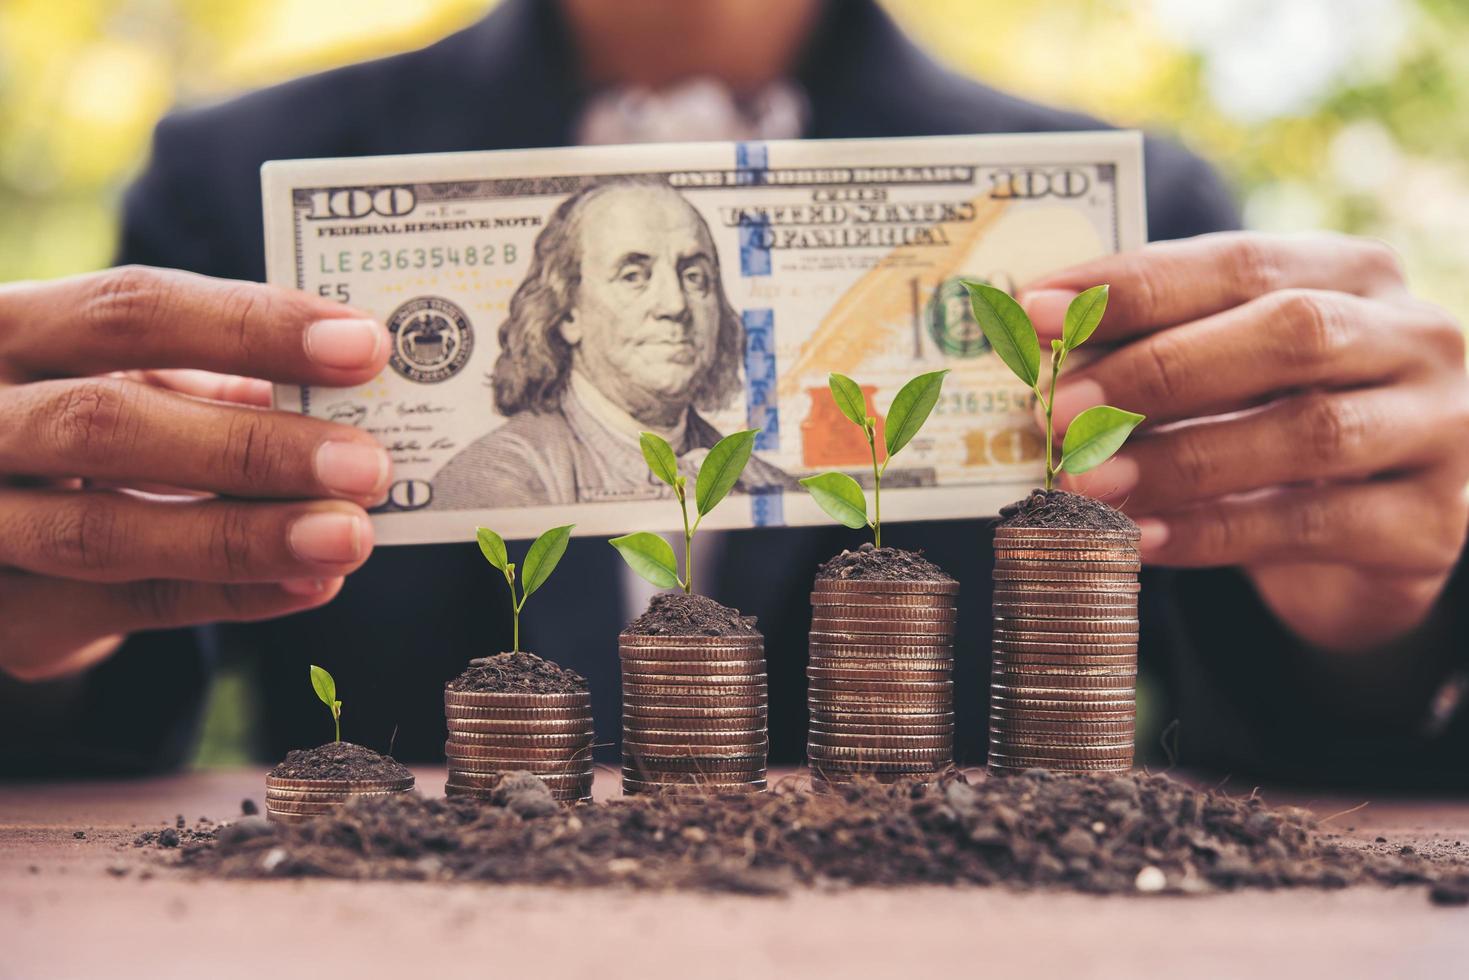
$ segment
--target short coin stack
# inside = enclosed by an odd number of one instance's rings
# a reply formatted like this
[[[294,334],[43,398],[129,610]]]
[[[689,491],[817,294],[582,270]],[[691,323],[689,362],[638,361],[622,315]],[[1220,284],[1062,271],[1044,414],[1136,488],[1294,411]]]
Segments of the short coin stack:
[[[1137,532],[1057,528],[1001,527],[995,533],[993,661],[990,709],[990,767],[999,772],[1038,768],[1074,772],[1124,771],[1132,765],[1135,723],[1138,626],[1137,604],[1139,560]]]
[[[445,710],[448,732],[445,750],[448,766],[446,795],[489,799],[504,772],[527,771],[544,780],[556,798],[564,803],[590,799],[594,768],[592,753],[594,733],[589,692],[559,693],[489,692],[445,690]]]
[[[644,635],[624,633],[619,637],[623,703],[623,787],[628,795],[657,791],[696,793],[759,792],[767,787],[768,705],[763,636],[757,633],[719,636]]]
[[[944,769],[952,763],[954,726],[952,666],[958,583],[952,580],[872,580],[817,578],[812,595],[813,613],[808,665],[810,725],[807,753],[817,787],[862,776],[887,780]]]
[[[414,777],[410,775],[399,778],[358,780],[285,778],[266,775],[266,819],[282,823],[299,823],[338,809],[351,800],[364,797],[379,797],[409,792],[414,786]]]

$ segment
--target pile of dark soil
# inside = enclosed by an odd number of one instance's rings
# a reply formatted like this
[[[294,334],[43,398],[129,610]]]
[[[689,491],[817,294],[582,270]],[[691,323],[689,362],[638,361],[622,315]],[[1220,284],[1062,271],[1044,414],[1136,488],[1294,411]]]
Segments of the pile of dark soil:
[[[707,597],[676,592],[664,592],[653,596],[646,611],[624,629],[623,635],[654,636],[748,636],[758,634],[755,616],[746,616]]]
[[[295,779],[339,779],[362,780],[397,779],[412,775],[407,768],[390,757],[351,742],[332,742],[310,749],[289,751],[284,761],[268,772],[271,777]]]
[[[510,774],[490,804],[459,798],[426,800],[414,793],[354,801],[337,813],[302,825],[274,826],[250,817],[249,834],[222,830],[218,842],[184,847],[182,862],[202,872],[229,877],[324,877],[508,882],[776,893],[798,886],[965,884],[1067,889],[1101,893],[1197,893],[1253,887],[1432,884],[1437,895],[1451,896],[1469,880],[1469,863],[1451,854],[1425,856],[1406,848],[1348,842],[1322,832],[1306,812],[1198,790],[1161,775],[1068,776],[1034,771],[1003,777],[949,775],[937,783],[851,784],[831,796],[790,788],[705,801],[652,796],[567,808],[555,807],[545,787],[527,773]]]
[[[505,652],[492,657],[477,659],[462,674],[446,683],[447,690],[459,692],[528,693],[582,693],[588,691],[588,682],[580,674],[527,652]]]
[[[876,548],[869,541],[856,550],[845,550],[818,567],[816,578],[820,580],[840,579],[894,581],[955,581],[947,573],[918,553],[890,547]]]
[[[1024,499],[1001,507],[997,526],[1011,528],[1079,528],[1107,531],[1137,532],[1138,528],[1134,522],[1119,511],[1097,500],[1063,490],[1048,491],[1037,489]]]

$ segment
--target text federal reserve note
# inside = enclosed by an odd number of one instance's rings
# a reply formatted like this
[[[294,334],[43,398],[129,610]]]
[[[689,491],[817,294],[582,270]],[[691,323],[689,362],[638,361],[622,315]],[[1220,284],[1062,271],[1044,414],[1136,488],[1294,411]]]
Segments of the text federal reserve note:
[[[723,433],[758,427],[757,450],[732,502],[710,519],[715,527],[826,522],[795,481],[833,467],[870,481],[865,440],[839,413],[826,387],[829,371],[859,380],[879,425],[900,385],[918,372],[951,369],[931,421],[884,478],[884,516],[889,521],[986,516],[1038,483],[1041,447],[1028,395],[993,354],[970,314],[960,278],[979,278],[1011,290],[1048,271],[1145,242],[1140,135],[1112,132],[977,137],[598,147],[267,163],[262,172],[269,281],[341,300],[382,318],[393,341],[389,366],[374,382],[352,389],[277,387],[277,407],[363,427],[388,446],[395,468],[389,499],[373,513],[380,543],[463,541],[476,523],[528,538],[551,524],[575,523],[578,535],[665,528],[678,509],[657,503],[668,488],[648,475],[637,433],[657,431],[673,444],[688,475]]]

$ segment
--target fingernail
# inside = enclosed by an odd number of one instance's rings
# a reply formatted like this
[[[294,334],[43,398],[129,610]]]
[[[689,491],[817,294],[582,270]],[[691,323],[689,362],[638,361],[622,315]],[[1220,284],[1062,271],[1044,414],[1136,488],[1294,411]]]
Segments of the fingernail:
[[[1141,538],[1139,546],[1145,557],[1150,553],[1162,548],[1167,542],[1169,537],[1169,529],[1165,522],[1155,518],[1147,518],[1136,521],[1141,532]]]
[[[355,515],[336,513],[313,513],[298,518],[288,530],[288,543],[293,553],[303,561],[332,564],[360,561],[371,539],[371,530],[365,519]]]
[[[368,366],[374,362],[386,341],[384,328],[373,320],[334,318],[317,321],[309,326],[305,335],[305,346],[308,357],[319,365],[340,369],[353,369]]]
[[[316,476],[323,486],[336,493],[353,496],[377,495],[387,481],[390,465],[387,453],[380,447],[357,442],[327,441],[318,448],[314,461]]]
[[[1098,382],[1088,379],[1071,382],[1062,382],[1058,387],[1053,408],[1053,420],[1058,428],[1063,429],[1078,415],[1085,410],[1105,403],[1105,394]]]
[[[1030,292],[1022,292],[1018,299],[1030,318],[1038,333],[1043,337],[1060,337],[1063,331],[1065,314],[1072,300],[1078,295],[1075,291],[1056,289],[1042,289]]]
[[[1134,458],[1124,455],[1114,457],[1085,473],[1069,477],[1068,482],[1075,491],[1096,499],[1109,500],[1122,497],[1130,493],[1139,483],[1139,467]]]
[[[327,580],[318,578],[309,578],[307,579],[296,579],[283,581],[279,583],[282,590],[294,595],[303,596],[317,595],[325,591]]]

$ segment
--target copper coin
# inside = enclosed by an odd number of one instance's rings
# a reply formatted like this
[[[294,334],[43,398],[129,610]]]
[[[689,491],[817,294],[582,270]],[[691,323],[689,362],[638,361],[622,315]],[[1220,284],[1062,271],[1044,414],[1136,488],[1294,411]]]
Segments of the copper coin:
[[[482,721],[527,722],[557,722],[564,723],[578,721],[590,723],[591,717],[591,710],[585,706],[573,709],[501,709],[454,706],[445,708],[445,719],[451,721],[459,719]]]
[[[716,770],[657,768],[637,765],[625,761],[621,771],[622,778],[641,781],[691,785],[707,783],[744,783],[768,778],[768,773],[763,763],[737,769],[729,768]]]
[[[733,684],[664,684],[642,683],[624,680],[622,690],[625,698],[704,697],[739,697],[762,696],[766,691],[766,685],[763,681],[759,682]]]
[[[995,528],[994,539],[996,543],[1008,543],[1018,539],[1033,539],[1047,543],[1038,547],[1061,547],[1065,543],[1074,542],[1088,548],[1102,548],[1139,542],[1141,536],[1139,531],[1107,530],[1050,527],[1022,527],[1008,525]]]
[[[1139,640],[1139,632],[1082,632],[1045,631],[1029,629],[1005,629],[997,625],[992,631],[992,639],[997,640],[1015,642],[1034,642],[1079,644],[1108,644],[1125,643],[1136,644]]]
[[[766,659],[763,649],[713,650],[698,648],[692,650],[673,648],[650,648],[634,651],[621,651],[618,661],[637,664],[664,665],[667,672],[683,672],[681,667],[676,665],[716,662],[759,665],[762,670]]]
[[[624,723],[652,724],[669,719],[690,719],[701,723],[725,721],[750,721],[764,719],[769,712],[765,706],[728,708],[720,707],[709,707],[705,708],[661,705],[642,707],[631,706],[624,702],[623,713]]]
[[[811,641],[808,647],[810,658],[895,660],[942,661],[953,662],[953,643],[928,645],[896,646],[891,644],[833,643],[822,641]]]
[[[274,823],[287,824],[301,824],[316,819],[316,815],[302,815],[281,813],[273,810],[267,807],[265,814],[267,820]]]
[[[1136,673],[1130,673],[1107,676],[1067,674],[1040,675],[1005,673],[1001,668],[992,673],[992,689],[994,693],[1015,695],[1019,691],[1056,690],[1069,692],[1082,690],[1103,692],[1116,691],[1134,691],[1136,684]]]
[[[807,759],[813,773],[833,782],[854,781],[849,778],[844,780],[843,776],[854,776],[884,774],[891,777],[925,777],[952,767],[952,760],[915,761],[911,762],[889,762],[858,760],[829,760]]]
[[[817,666],[807,666],[807,676],[812,679],[836,681],[852,681],[861,686],[871,681],[886,682],[927,682],[939,677],[947,678],[947,671],[891,670],[832,668]]]
[[[916,614],[915,618],[923,618],[929,613],[940,614],[956,610],[956,597],[952,595],[900,595],[864,596],[843,592],[827,592],[815,591],[809,596],[813,608],[842,607],[856,607],[869,608],[879,603],[883,608],[898,611],[910,611]]]
[[[268,805],[268,810],[278,813],[297,815],[317,815],[334,812],[341,809],[344,804],[340,803],[328,803],[285,801],[271,801]]]
[[[826,746],[868,749],[878,753],[890,749],[941,749],[952,752],[953,739],[949,734],[924,736],[912,735],[894,736],[879,736],[844,734],[834,735],[825,733],[811,732],[808,739],[808,746]]]
[[[812,646],[827,645],[839,647],[865,647],[891,651],[895,655],[904,655],[900,652],[906,649],[933,650],[942,650],[951,655],[953,641],[945,634],[921,634],[861,633],[850,631],[813,629],[809,632],[809,641]]]
[[[993,620],[993,630],[1010,632],[1019,631],[1068,634],[1139,634],[1141,622],[1135,617],[1063,619],[1032,617],[1007,617],[995,616]]]
[[[674,757],[681,758],[706,758],[705,752],[730,756],[767,756],[769,747],[768,739],[747,742],[716,745],[703,744],[682,746],[664,743],[640,743],[624,739],[622,746],[624,760]],[[649,762],[644,768],[655,768]]]
[[[755,727],[743,725],[735,727],[729,725],[670,728],[666,724],[655,726],[633,725],[623,727],[636,731],[636,741],[642,742],[680,744],[718,744],[729,741],[755,741],[766,737],[767,729],[762,725]],[[626,729],[623,737],[628,737]]]
[[[522,759],[531,760],[554,759],[568,759],[587,755],[593,746],[589,740],[575,747],[527,745],[515,746],[493,746],[460,744],[449,741],[445,743],[444,751],[450,759],[496,759],[501,760]]]
[[[467,742],[478,742],[480,736],[499,736],[522,737],[530,735],[565,736],[577,736],[586,734],[591,728],[591,719],[551,722],[531,722],[469,719],[469,720],[448,720],[447,729],[450,738]]]
[[[735,695],[729,694],[694,696],[648,696],[634,695],[624,691],[623,698],[624,712],[639,713],[651,708],[693,708],[764,709],[767,705],[767,698],[763,692],[757,695]]]
[[[1032,572],[1058,572],[1074,574],[1110,576],[1119,574],[1136,576],[1141,570],[1141,561],[1135,557],[1108,561],[1091,561],[1069,560],[1062,558],[1034,559],[1022,559],[995,557],[993,570],[997,573],[1020,573],[1020,577]]]
[[[551,734],[533,733],[451,733],[447,744],[461,747],[474,746],[533,746],[546,748],[555,747],[575,748],[591,744],[595,734],[589,730],[580,732]]]
[[[822,604],[813,606],[813,616],[841,619],[878,620],[891,624],[902,623],[954,623],[957,619],[957,610],[953,605],[921,607],[891,605],[886,598],[879,602],[861,605],[851,604]]]
[[[621,682],[625,685],[667,685],[722,689],[726,687],[765,684],[768,678],[764,670],[747,673],[727,674],[702,674],[698,675],[655,673],[623,672]]]
[[[837,619],[817,616],[812,619],[811,628],[813,632],[830,633],[844,633],[889,638],[896,642],[911,643],[918,639],[924,644],[942,642],[952,637],[954,630],[954,623],[896,623],[878,620]]]
[[[1034,587],[1057,588],[1079,587],[1091,591],[1111,591],[1130,584],[1136,584],[1139,576],[1133,571],[1085,571],[1056,568],[1033,569],[996,568],[991,575],[997,589],[1029,589]]]
[[[1137,643],[1105,644],[1080,644],[1002,641],[992,641],[992,650],[997,659],[1001,659],[999,655],[1017,653],[1043,653],[1077,657],[1086,656],[1135,656],[1137,652]]]
[[[953,669],[953,658],[939,659],[901,658],[897,659],[830,657],[813,655],[808,660],[808,670],[819,670],[827,672],[839,672],[853,671],[865,674],[884,671],[930,675],[945,675]]]
[[[993,692],[990,697],[991,708],[1001,710],[1072,711],[1129,711],[1135,709],[1136,698],[1132,696],[1117,697],[1115,692],[1068,691],[1051,693],[1046,697],[1023,697]]]
[[[410,775],[405,777],[389,779],[350,780],[346,779],[296,779],[266,775],[265,780],[267,791],[278,790],[319,791],[356,793],[379,791],[400,791],[410,789],[414,786],[414,777]]]
[[[1006,734],[1002,736],[992,734],[990,741],[992,750],[1005,754],[1024,754],[1032,752],[1044,755],[1052,754],[1049,749],[1083,750],[1109,756],[1133,749],[1134,741],[1131,737],[1110,737],[1105,739],[1095,736],[1059,736],[1054,734],[1028,735]]]
[[[903,693],[891,691],[837,691],[826,689],[808,690],[808,703],[814,707],[859,707],[865,710],[873,710],[874,706],[879,706],[884,710],[900,710],[930,712],[949,710],[953,704],[953,691]]]
[[[959,583],[955,581],[913,581],[834,579],[816,579],[813,590],[819,593],[853,593],[883,596],[896,595],[932,595],[953,596],[959,593]]]
[[[1018,547],[998,542],[992,550],[996,562],[1011,562],[1073,564],[1141,564],[1136,549],[1129,546],[1109,549],[1049,548]]]
[[[857,760],[876,759],[881,756],[879,761],[894,762],[925,762],[937,759],[947,759],[950,754],[951,744],[943,744],[936,746],[920,746],[883,748],[880,752],[871,745],[848,745],[808,742],[808,757],[826,760],[852,759]]]
[[[1135,721],[1130,717],[1124,720],[1097,722],[1085,722],[1072,720],[1052,721],[1011,716],[990,717],[989,730],[992,735],[998,733],[1023,736],[1038,735],[1074,735],[1079,737],[1092,736],[1107,737],[1112,736],[1132,738],[1135,730]]]
[[[559,693],[482,692],[466,692],[446,690],[444,696],[446,707],[494,709],[518,708],[565,709],[572,708],[590,709],[590,696],[589,692]]]
[[[941,705],[932,705],[893,703],[881,703],[875,706],[862,704],[832,704],[808,698],[808,706],[812,722],[830,727],[846,723],[861,724],[891,724],[900,725],[953,723],[952,701]]]
[[[1126,663],[1097,665],[1071,662],[1053,664],[1013,663],[1000,656],[992,661],[992,678],[998,680],[1005,678],[1007,683],[1026,683],[1028,678],[1111,677],[1136,677],[1137,671],[1135,663]]]
[[[1036,653],[1017,653],[1003,651],[991,651],[992,664],[1004,664],[1023,668],[1031,666],[1077,666],[1127,668],[1135,668],[1137,663],[1137,655],[1133,653],[1100,656],[1096,655],[1081,656],[1058,652]]]
[[[622,633],[618,637],[619,648],[627,650],[656,649],[718,649],[722,648],[739,649],[763,649],[764,637],[760,633],[719,636],[695,635],[641,635]]]
[[[1086,595],[1108,597],[1115,603],[1118,598],[1135,595],[1140,591],[1140,585],[1135,576],[1127,576],[1128,580],[1108,581],[1091,578],[1081,581],[1041,581],[1002,579],[996,577],[994,581],[995,589],[992,595],[1017,596],[1046,596],[1065,597],[1066,602],[1078,602],[1077,596]]]
[[[351,800],[362,798],[375,798],[396,795],[408,792],[407,790],[357,792],[313,791],[275,789],[267,789],[265,795],[266,802],[299,802],[343,804]]]
[[[763,778],[739,782],[730,782],[726,781],[699,783],[656,781],[648,781],[625,776],[623,780],[624,792],[628,794],[667,793],[687,795],[692,794],[706,795],[712,794],[764,792],[768,786],[767,780]]]
[[[461,789],[495,789],[505,778],[505,773],[450,773],[447,786],[457,786]],[[574,786],[592,785],[592,773],[578,773],[567,776],[540,776],[536,773],[536,778],[553,790],[564,789]],[[525,771],[523,770],[506,770],[510,771]]]
[[[1113,771],[1130,768],[1132,763],[1132,755],[1098,756],[1086,758],[1058,758],[1050,756],[1014,755],[1002,755],[991,751],[989,755],[990,764],[1020,769],[1031,768],[1058,769],[1065,771]]]
[[[1084,768],[1077,768],[1059,764],[1040,766],[1008,766],[990,763],[987,768],[991,775],[1000,776],[1019,775],[1035,768],[1041,768],[1054,773],[1096,774],[1103,773],[1123,773],[1131,770],[1131,764],[1115,764]]]
[[[901,695],[946,695],[953,690],[953,681],[947,677],[931,680],[886,682],[878,680],[854,681],[841,680],[825,677],[809,677],[808,682],[808,693],[826,692],[843,693],[889,693]]]
[[[708,747],[697,747],[697,753],[662,752],[657,754],[623,751],[623,767],[651,771],[684,772],[712,772],[733,771],[765,767],[767,755],[764,751],[747,751],[712,749]]]
[[[1005,613],[1001,611],[1002,605],[1045,612],[1049,610],[1088,607],[1084,611],[1071,614],[1076,618],[1121,615],[1132,609],[1131,618],[1136,618],[1137,599],[1135,594],[1119,592],[1067,589],[1047,591],[1029,590],[1012,588],[995,588],[991,595],[993,611],[998,615],[1013,615],[1018,613]],[[1115,607],[1101,612],[1089,607]]]
[[[491,760],[447,760],[448,777],[455,780],[467,775],[490,775],[498,773],[525,772],[541,778],[590,776],[595,768],[591,758],[573,761],[550,761],[505,760],[498,762]]]
[[[887,722],[869,723],[861,723],[849,722],[837,724],[828,722],[811,721],[808,731],[811,736],[836,737],[859,736],[940,737],[952,738],[954,731],[954,723],[917,724],[913,725],[901,724],[888,720]]]
[[[623,658],[621,663],[623,675],[700,676],[736,675],[740,676],[765,675],[765,661],[763,657],[748,660],[684,661],[650,660]]]
[[[1092,711],[1081,708],[1057,709],[1028,709],[1001,714],[991,705],[990,714],[990,725],[994,728],[1012,720],[1018,723],[1052,723],[1066,726],[1135,724],[1135,712],[1130,710],[1122,711]]]

